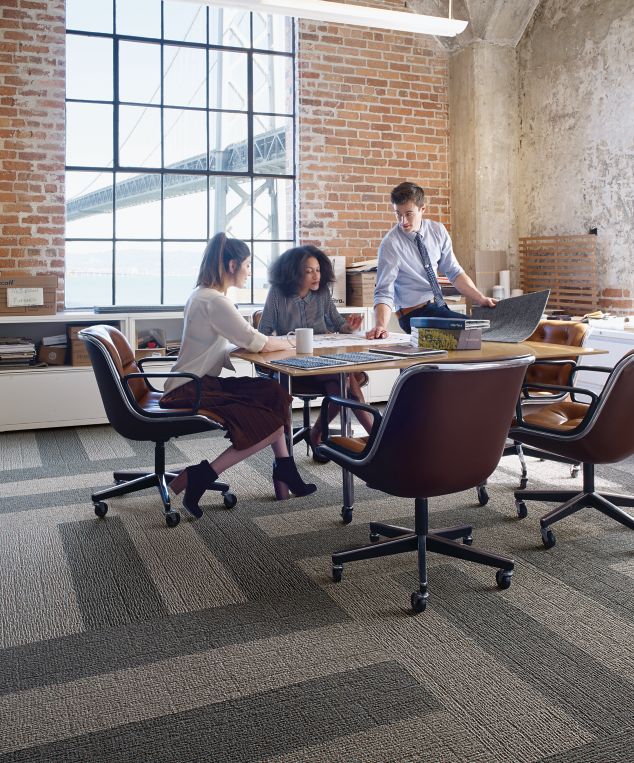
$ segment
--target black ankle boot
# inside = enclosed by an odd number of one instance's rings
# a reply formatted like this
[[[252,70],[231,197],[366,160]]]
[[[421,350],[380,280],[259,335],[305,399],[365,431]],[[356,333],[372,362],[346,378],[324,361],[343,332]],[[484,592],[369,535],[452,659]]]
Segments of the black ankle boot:
[[[316,484],[310,483],[305,483],[300,476],[293,458],[289,457],[285,457],[276,459],[273,464],[273,483],[277,500],[286,500],[289,496],[289,490],[296,496],[303,496],[311,494],[317,490]]]
[[[218,476],[207,460],[203,460],[197,465],[190,466],[180,472],[169,485],[170,489],[177,495],[185,488],[185,495],[183,499],[183,506],[193,517],[198,518],[202,517],[203,512],[199,505],[199,501],[206,490],[212,488],[214,484],[217,480]]]

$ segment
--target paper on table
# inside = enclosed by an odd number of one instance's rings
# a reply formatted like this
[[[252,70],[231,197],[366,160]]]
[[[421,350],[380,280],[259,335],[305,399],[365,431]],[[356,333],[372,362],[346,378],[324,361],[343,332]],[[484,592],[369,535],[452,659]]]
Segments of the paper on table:
[[[386,344],[393,344],[398,343],[408,345],[411,340],[410,335],[398,332],[389,333],[387,337],[383,339],[375,339],[371,340],[367,339],[364,332],[355,332],[350,334],[342,333],[332,333],[315,335],[313,344],[314,348],[325,348],[341,346],[359,346],[363,345],[380,346]],[[227,350],[227,356],[232,352],[239,349],[236,345],[229,344]]]
[[[385,339],[376,339],[370,340],[366,338],[365,333],[361,332],[357,332],[349,334],[334,333],[332,334],[321,334],[314,337],[314,348],[326,347],[366,345],[379,346],[383,344],[392,344],[396,343],[409,344],[411,340],[409,334],[399,333],[390,333]]]

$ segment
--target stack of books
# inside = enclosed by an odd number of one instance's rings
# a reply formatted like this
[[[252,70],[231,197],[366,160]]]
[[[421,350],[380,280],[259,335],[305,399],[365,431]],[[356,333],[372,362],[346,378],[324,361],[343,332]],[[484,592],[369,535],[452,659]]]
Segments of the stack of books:
[[[489,320],[483,320],[464,318],[417,317],[411,319],[411,343],[417,347],[448,350],[480,349],[483,330],[489,328],[490,324]]]
[[[28,366],[34,362],[35,356],[35,345],[32,339],[24,337],[0,337],[0,368]]]

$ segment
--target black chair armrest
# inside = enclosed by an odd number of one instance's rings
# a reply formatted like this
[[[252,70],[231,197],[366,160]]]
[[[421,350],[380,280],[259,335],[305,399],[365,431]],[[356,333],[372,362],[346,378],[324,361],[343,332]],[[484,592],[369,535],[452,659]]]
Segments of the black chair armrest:
[[[576,395],[585,395],[591,397],[594,401],[597,397],[596,393],[583,388],[569,385],[559,385],[530,382],[522,384],[522,396],[519,402],[526,401],[548,402],[537,396],[531,396],[530,390],[540,390],[563,394],[567,393],[571,395],[571,399],[574,400]]]
[[[611,367],[595,366],[591,366],[577,365],[577,371],[592,371],[606,373],[611,373],[614,369]]]
[[[143,367],[145,363],[150,363],[150,364],[159,362],[164,363],[175,363],[179,357],[176,356],[148,356],[138,360],[136,362],[141,372],[145,372]],[[152,391],[161,391],[156,388],[148,381],[148,385]]]
[[[163,356],[147,356],[136,361],[136,363],[141,371],[143,371],[143,365],[146,363],[174,363],[178,360],[178,356],[161,355]]]
[[[528,382],[524,381],[522,385],[522,392],[526,398],[534,399],[530,397],[529,390],[541,390],[553,392],[568,393],[576,389],[579,391],[580,388],[575,388],[571,385],[561,385],[538,382]]]
[[[187,378],[196,382],[196,397],[190,413],[192,415],[196,415],[200,407],[201,395],[201,382],[200,377],[188,372],[167,372],[163,373],[153,372],[135,372],[126,375],[122,379],[123,385],[130,401],[139,412],[151,418],[166,417],[176,417],[184,415],[182,411],[178,411],[170,412],[169,409],[164,409],[159,413],[153,413],[145,410],[139,407],[129,385],[130,379],[142,379],[147,380],[151,378]],[[152,385],[149,381],[148,385],[152,391],[161,392]]]
[[[530,367],[531,370],[538,366],[557,367],[570,366],[568,378],[569,383],[573,385],[575,376],[579,368],[576,361],[571,359],[565,359],[561,360],[535,360]],[[525,382],[522,389],[522,393],[526,399],[532,399],[528,393],[528,389],[534,389],[538,383]]]
[[[256,374],[261,378],[268,378],[270,379],[275,378],[275,371],[267,368],[256,363],[254,367]]]
[[[351,399],[328,395],[323,398],[320,411],[320,416],[322,431],[322,439],[326,442],[329,438],[328,407],[330,402],[340,406],[348,408],[352,410],[363,410],[369,413],[373,416],[373,425],[369,437],[368,446],[372,442],[374,438],[382,420],[382,415],[377,409],[367,404]]]
[[[576,434],[582,430],[598,405],[599,397],[596,393],[586,389],[564,385],[530,384],[531,388],[570,393],[573,398],[575,393],[589,397],[591,401],[588,405],[588,410],[584,418],[579,426],[565,433],[568,434]],[[516,404],[516,425],[513,429],[518,427],[527,430],[539,432],[552,432],[553,430],[535,425],[530,424],[524,421],[521,406],[522,398],[519,398]]]

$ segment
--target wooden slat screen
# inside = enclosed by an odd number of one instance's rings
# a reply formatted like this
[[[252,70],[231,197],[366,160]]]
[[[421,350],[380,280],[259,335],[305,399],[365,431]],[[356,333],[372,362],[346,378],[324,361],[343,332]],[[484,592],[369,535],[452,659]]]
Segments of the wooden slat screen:
[[[524,292],[531,292],[550,289],[548,304],[548,310],[562,310],[571,315],[583,315],[598,308],[598,291],[596,266],[597,244],[597,236],[590,234],[575,236],[555,236],[527,237],[519,239],[520,285]]]

